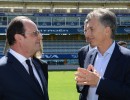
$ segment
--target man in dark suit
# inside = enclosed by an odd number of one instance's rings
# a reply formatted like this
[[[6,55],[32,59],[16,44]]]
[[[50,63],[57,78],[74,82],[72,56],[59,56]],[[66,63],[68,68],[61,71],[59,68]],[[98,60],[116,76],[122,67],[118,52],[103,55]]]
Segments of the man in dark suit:
[[[84,68],[78,68],[76,73],[75,74],[75,79],[78,85],[82,85],[83,87],[82,89],[86,91],[80,94],[80,100],[130,100],[130,50],[129,50],[118,45],[114,40],[114,35],[116,28],[116,18],[115,14],[110,11],[106,9],[96,9],[88,14],[85,21],[85,27],[84,31],[90,42],[90,44],[97,46],[97,49],[94,49],[88,53],[85,59],[85,61]]]
[[[94,48],[91,44],[91,47],[90,44],[85,46],[83,46],[80,50],[79,48],[78,55],[79,66],[82,68],[84,67],[84,61],[88,52]],[[80,87],[81,86],[76,85],[77,92],[81,93],[82,92],[83,92],[82,88],[81,90]]]
[[[86,55],[90,49],[89,45],[82,47],[78,52],[78,57],[79,65],[80,67],[84,67],[84,62]]]
[[[41,46],[40,45],[40,41],[42,40],[42,36],[37,27],[33,21],[27,17],[23,16],[17,16],[19,17],[15,17],[10,23],[7,29],[7,41],[8,43],[10,48],[6,56],[2,57],[0,60],[0,100],[49,100],[47,86],[47,78],[48,80],[47,72],[45,72],[47,65],[48,64],[44,63],[43,64],[36,58],[32,58],[35,53],[40,50]],[[45,66],[45,71],[43,67],[43,66]]]
[[[80,67],[84,67],[84,61],[86,56],[88,52],[94,48],[95,48],[95,46],[91,44],[87,44],[89,45],[83,46],[83,47],[79,49],[78,54],[78,59],[79,65]],[[90,42],[86,34],[84,34],[86,42],[87,43],[89,43]],[[85,26],[84,25],[84,27],[85,27]]]
[[[83,47],[79,49],[78,53],[78,57],[79,67],[83,68],[84,66],[84,61],[88,52],[96,47],[91,44],[89,44],[85,46],[83,46]],[[81,93],[85,91],[81,89],[83,87],[76,84],[76,88],[78,93]],[[86,34],[83,35],[85,35],[85,39],[87,43],[89,43],[90,42]]]

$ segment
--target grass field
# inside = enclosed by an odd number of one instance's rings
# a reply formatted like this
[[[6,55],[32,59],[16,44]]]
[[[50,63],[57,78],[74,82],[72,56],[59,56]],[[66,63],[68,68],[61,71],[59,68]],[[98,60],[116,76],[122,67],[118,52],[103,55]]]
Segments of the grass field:
[[[74,79],[74,75],[75,71],[49,71],[49,81],[48,79],[49,83],[48,86],[49,86],[48,88],[49,92],[49,96],[50,100],[78,100],[78,94],[76,90],[75,80]]]

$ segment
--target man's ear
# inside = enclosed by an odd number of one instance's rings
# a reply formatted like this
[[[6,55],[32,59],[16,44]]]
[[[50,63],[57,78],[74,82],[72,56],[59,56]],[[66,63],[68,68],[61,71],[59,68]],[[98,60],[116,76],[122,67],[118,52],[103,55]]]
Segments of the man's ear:
[[[107,36],[111,36],[111,32],[112,34],[110,27],[106,27],[105,32]]]
[[[14,39],[15,37],[16,43],[18,41],[22,41],[23,40],[23,36],[19,34],[15,34]]]

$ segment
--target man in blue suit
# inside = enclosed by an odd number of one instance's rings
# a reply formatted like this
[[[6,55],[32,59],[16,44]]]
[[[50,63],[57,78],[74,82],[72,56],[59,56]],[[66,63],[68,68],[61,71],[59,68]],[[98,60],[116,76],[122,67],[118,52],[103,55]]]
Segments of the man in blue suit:
[[[45,72],[43,66],[47,67],[47,64],[45,63],[41,63],[38,58],[33,58],[33,56],[36,52],[40,50],[41,46],[40,45],[40,41],[42,40],[42,36],[38,29],[36,25],[32,20],[27,17],[23,16],[17,16],[19,17],[15,17],[10,23],[7,29],[7,41],[8,43],[10,48],[6,56],[2,57],[0,60],[0,100],[49,100],[47,86],[47,72]],[[29,61],[29,64],[26,62]]]
[[[115,14],[110,11],[106,9],[96,9],[88,14],[86,18],[85,23],[84,31],[90,42],[90,44],[97,46],[97,49],[94,49],[88,53],[85,59],[85,61],[84,68],[78,68],[76,73],[75,74],[75,79],[78,85],[82,85],[82,89],[86,91],[81,93],[80,94],[80,100],[130,100],[130,51],[126,48],[119,46],[114,40],[114,35],[116,28],[116,18]]]

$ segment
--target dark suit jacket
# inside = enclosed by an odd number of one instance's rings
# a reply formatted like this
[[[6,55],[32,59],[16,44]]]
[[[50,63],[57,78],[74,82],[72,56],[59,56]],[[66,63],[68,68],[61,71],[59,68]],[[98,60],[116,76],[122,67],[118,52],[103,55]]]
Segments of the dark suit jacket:
[[[89,45],[82,47],[78,52],[78,59],[80,67],[82,67],[83,69],[84,65],[84,62],[86,55],[89,50]]]
[[[44,74],[45,77],[47,82],[48,83],[48,66],[47,62],[44,61],[40,59],[38,59],[34,57],[33,59],[37,61],[40,65]],[[48,84],[47,84],[47,85],[48,85]]]
[[[79,48],[78,55],[78,59],[80,67],[82,67],[83,69],[84,65],[84,61],[89,50],[89,45],[88,45],[86,46],[85,46],[80,49]],[[82,93],[85,92],[85,87],[83,90],[81,86],[77,85],[76,84],[76,88],[78,93]]]
[[[104,74],[104,75],[103,79],[102,77],[97,88],[96,92],[99,96],[98,100],[130,100],[130,50],[127,49],[123,47],[119,46],[116,44],[112,55],[108,64],[106,70]],[[94,53],[93,51],[88,53],[87,56],[87,65],[93,63],[97,53],[95,49]],[[86,100],[86,98],[88,91],[89,86],[84,86],[85,90],[85,92],[81,93],[80,96],[80,100]]]
[[[45,78],[41,67],[37,61],[35,60],[33,60],[33,62],[35,65],[37,71],[41,80],[42,84],[45,88],[44,89],[44,95],[37,87],[37,86],[33,80],[32,81],[28,73],[24,67],[12,54],[8,53],[7,56],[2,57],[0,60],[0,100],[48,100],[47,85],[46,79]]]

